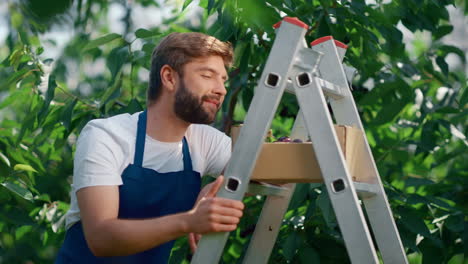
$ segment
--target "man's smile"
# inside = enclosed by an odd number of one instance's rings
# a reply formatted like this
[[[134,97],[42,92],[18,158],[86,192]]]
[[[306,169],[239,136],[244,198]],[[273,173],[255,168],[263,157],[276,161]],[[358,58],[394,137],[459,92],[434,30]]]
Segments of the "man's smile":
[[[220,103],[219,100],[213,99],[204,99],[204,102],[206,102],[210,104],[212,104],[217,108],[219,108]]]

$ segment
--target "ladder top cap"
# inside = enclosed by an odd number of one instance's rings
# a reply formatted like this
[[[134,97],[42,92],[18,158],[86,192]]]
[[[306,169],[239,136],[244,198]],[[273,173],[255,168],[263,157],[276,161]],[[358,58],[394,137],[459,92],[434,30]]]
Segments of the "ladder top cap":
[[[308,25],[301,21],[296,17],[286,17],[282,20],[273,25],[273,29],[274,27],[276,29],[280,27],[282,22],[284,21],[297,26],[301,27],[305,29],[308,29],[309,27]]]
[[[332,36],[326,36],[315,40],[312,43],[311,41],[311,46],[314,46],[330,40],[334,40],[334,42],[336,46],[344,49],[346,49],[349,47],[347,45],[337,40],[336,39],[335,41]]]

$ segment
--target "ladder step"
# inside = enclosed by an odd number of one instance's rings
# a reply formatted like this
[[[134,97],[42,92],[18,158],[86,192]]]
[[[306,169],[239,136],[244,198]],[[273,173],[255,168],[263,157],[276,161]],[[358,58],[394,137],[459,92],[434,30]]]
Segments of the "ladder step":
[[[290,189],[286,187],[260,182],[251,181],[248,187],[248,193],[269,196],[285,196],[290,193]],[[355,188],[357,192],[361,198],[368,198],[374,196],[378,193],[378,185],[374,184],[359,182],[353,182]]]
[[[248,193],[261,195],[272,196],[279,196],[283,197],[288,195],[291,191],[289,188],[282,186],[265,183],[255,182],[256,181],[251,181],[248,187]]]
[[[356,191],[361,198],[367,198],[375,196],[378,192],[378,190],[379,186],[377,184],[373,184],[361,182],[353,182],[355,187]]]
[[[340,86],[325,80],[318,77],[315,77],[318,81],[325,95],[330,97],[334,99],[340,99],[344,97],[344,95],[341,91],[344,89],[349,89],[346,87],[347,88],[340,87]],[[287,80],[286,90],[285,91],[292,94],[295,94],[294,88],[291,80]]]

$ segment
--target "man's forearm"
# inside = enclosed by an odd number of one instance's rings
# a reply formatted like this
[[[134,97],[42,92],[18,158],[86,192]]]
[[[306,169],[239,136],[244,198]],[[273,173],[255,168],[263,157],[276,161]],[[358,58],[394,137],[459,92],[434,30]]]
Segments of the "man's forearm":
[[[121,256],[135,254],[152,248],[182,236],[188,232],[187,217],[187,213],[181,213],[177,214],[155,218],[143,219],[110,219],[101,221],[101,223],[94,224],[92,230],[85,231],[87,243],[94,255],[99,256]]]

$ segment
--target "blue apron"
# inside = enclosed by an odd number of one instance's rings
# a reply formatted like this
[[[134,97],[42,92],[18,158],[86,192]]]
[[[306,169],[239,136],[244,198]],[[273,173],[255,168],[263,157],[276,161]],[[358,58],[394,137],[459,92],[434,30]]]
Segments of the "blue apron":
[[[142,167],[146,133],[147,112],[145,111],[139,115],[134,162],[125,169],[122,175],[123,185],[119,186],[119,218],[152,218],[187,211],[193,207],[201,187],[200,174],[192,169],[192,163],[186,138],[183,138],[183,156],[184,170],[178,172],[160,173],[151,169]],[[167,263],[174,241],[168,242],[159,246],[137,254],[121,257],[95,257],[89,249],[85,240],[81,220],[67,230],[64,243],[57,256],[56,264],[75,263],[100,263],[149,263],[154,264]]]

